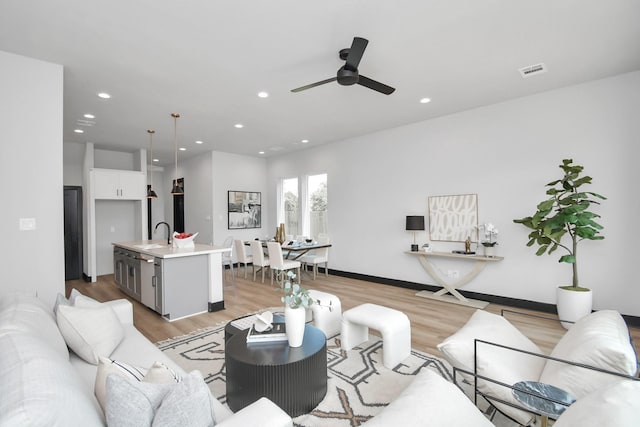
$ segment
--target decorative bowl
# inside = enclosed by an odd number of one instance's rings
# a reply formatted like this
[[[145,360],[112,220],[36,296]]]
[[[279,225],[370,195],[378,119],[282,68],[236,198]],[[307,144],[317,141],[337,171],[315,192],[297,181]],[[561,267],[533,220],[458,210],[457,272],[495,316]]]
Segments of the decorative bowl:
[[[187,248],[194,247],[194,241],[195,237],[199,234],[197,232],[192,234],[191,236],[182,238],[176,237],[181,235],[181,233],[178,233],[174,232],[173,235],[173,247],[176,248]]]

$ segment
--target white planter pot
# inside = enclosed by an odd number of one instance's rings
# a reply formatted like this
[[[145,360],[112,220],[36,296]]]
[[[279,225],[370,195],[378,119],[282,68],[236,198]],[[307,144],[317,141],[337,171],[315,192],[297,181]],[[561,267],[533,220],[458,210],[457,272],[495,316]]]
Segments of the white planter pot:
[[[495,245],[493,246],[484,246],[483,244],[483,253],[485,257],[495,257],[496,255],[496,249]]]
[[[574,322],[591,313],[592,309],[592,291],[575,291],[563,289],[559,287],[557,289],[557,306],[558,314],[560,319]],[[571,323],[561,322],[563,327],[569,330],[572,325]]]
[[[303,307],[293,308],[286,306],[285,309],[285,317],[286,333],[290,348],[291,347],[300,347],[302,344],[304,335],[306,315],[306,311]]]

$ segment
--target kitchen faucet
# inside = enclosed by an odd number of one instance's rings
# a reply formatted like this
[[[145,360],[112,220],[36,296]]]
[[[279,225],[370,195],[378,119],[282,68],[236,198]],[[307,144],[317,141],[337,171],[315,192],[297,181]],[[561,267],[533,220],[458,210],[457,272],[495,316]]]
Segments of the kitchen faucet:
[[[156,224],[154,231],[155,232],[157,232],[157,228],[162,224],[163,224],[166,226],[167,230],[167,245],[170,245],[171,243],[170,237],[171,237],[170,225],[166,222],[163,221]]]

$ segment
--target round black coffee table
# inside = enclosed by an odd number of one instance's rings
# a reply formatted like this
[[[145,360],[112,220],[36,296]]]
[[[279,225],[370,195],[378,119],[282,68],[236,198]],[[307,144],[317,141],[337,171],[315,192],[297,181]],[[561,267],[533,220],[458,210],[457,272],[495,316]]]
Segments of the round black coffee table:
[[[227,402],[231,410],[235,412],[249,405],[264,396],[268,398],[293,417],[308,413],[320,403],[326,394],[327,388],[326,338],[323,332],[311,325],[306,325],[302,347],[292,348],[285,342],[246,344],[247,330],[238,331],[227,338],[225,352],[226,374],[226,392]]]

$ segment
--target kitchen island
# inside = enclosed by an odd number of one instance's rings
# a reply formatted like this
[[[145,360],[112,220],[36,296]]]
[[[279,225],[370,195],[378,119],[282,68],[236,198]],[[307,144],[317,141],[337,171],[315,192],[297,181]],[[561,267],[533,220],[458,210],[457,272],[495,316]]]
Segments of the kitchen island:
[[[224,309],[222,270],[222,254],[231,250],[231,248],[198,244],[188,248],[176,248],[167,244],[166,240],[145,240],[139,241],[114,243],[114,278],[116,283],[125,293],[157,312],[170,321],[208,311],[216,311]]]

